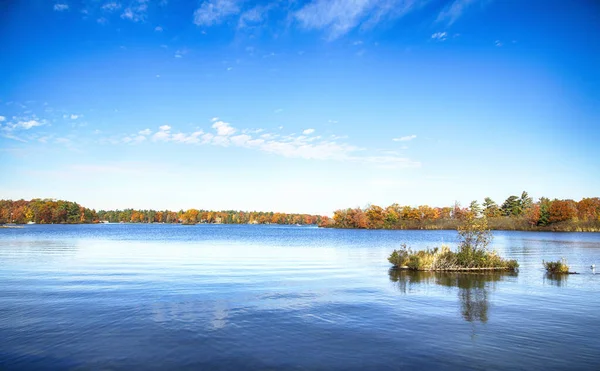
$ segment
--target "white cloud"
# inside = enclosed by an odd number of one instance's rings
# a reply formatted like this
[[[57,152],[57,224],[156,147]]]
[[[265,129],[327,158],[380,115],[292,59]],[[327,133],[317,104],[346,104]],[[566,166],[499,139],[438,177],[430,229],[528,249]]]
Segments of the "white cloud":
[[[359,26],[366,28],[372,27],[384,20],[402,16],[411,11],[418,3],[412,0],[357,0],[353,1],[343,0],[313,0],[295,13],[295,18],[300,22],[302,26],[308,29],[319,29],[328,31],[330,39],[335,39],[347,33],[351,30]]]
[[[177,58],[183,58],[184,55],[188,54],[189,50],[187,49],[180,49],[176,51],[174,57]]]
[[[65,3],[55,3],[53,9],[56,11],[65,11],[69,9],[69,5]]]
[[[130,20],[134,22],[139,22],[145,20],[147,15],[148,3],[147,5],[148,0],[137,0],[132,3],[130,7],[126,8],[121,15],[121,18]]]
[[[263,21],[265,16],[271,8],[270,6],[257,6],[241,14],[238,23],[238,28],[242,28],[256,25]]]
[[[30,120],[28,121],[23,121],[19,122],[14,126],[17,128],[22,128],[26,130],[28,130],[34,127],[41,126],[45,123],[35,120]]]
[[[495,42],[495,46],[499,47],[503,46],[503,44],[500,40],[496,40]]]
[[[435,40],[442,41],[446,40],[448,35],[447,36],[447,32],[437,32],[433,34],[432,33],[431,38]]]
[[[175,142],[184,143],[189,143],[191,144],[200,142],[200,136],[205,133],[204,132],[200,130],[192,133],[188,135],[183,133],[180,133],[172,135],[171,140],[171,141]]]
[[[315,132],[315,129],[310,128],[303,131],[304,136],[305,135],[309,135]]]
[[[172,134],[170,125],[162,125],[152,137],[152,141],[162,141],[187,144],[220,146],[225,147],[231,146],[251,149],[266,153],[285,157],[312,160],[335,160],[374,165],[378,167],[393,168],[418,167],[420,163],[400,156],[393,152],[381,152],[377,155],[370,155],[365,149],[346,143],[335,141],[345,137],[338,137],[331,139],[324,139],[319,136],[296,135],[294,134],[283,136],[276,134],[268,133],[262,134],[258,139],[250,135],[259,131],[247,129],[241,130],[242,134],[233,135],[239,131],[229,124],[222,121],[216,121],[211,126],[217,133],[205,133],[201,130],[196,131],[189,134],[185,133]],[[121,143],[139,143],[146,139],[145,135],[149,132],[149,128],[138,132],[138,136],[133,135],[125,138]],[[314,129],[307,129],[306,132]]]
[[[207,133],[202,136],[202,142],[203,144],[210,143],[214,137],[214,135],[210,133]]]
[[[117,10],[121,8],[121,4],[120,4],[116,2],[110,2],[103,4],[101,7],[103,10],[111,12]]]
[[[164,29],[160,26],[156,26],[154,30],[157,32],[162,32],[163,30]]]
[[[146,135],[146,136],[151,134],[153,132],[148,128],[144,130],[138,132],[138,134],[142,135]]]
[[[253,138],[249,135],[245,134],[241,134],[241,135],[234,136],[230,138],[231,141],[234,145],[239,146],[244,146]]]
[[[97,19],[97,23],[104,25],[104,24],[108,23],[108,19],[104,17],[101,17]]]
[[[0,122],[6,121],[6,117],[2,116],[0,116]]]
[[[205,0],[198,9],[195,10],[194,15],[194,23],[198,26],[210,26],[218,24],[228,17],[240,13],[240,8],[237,0]]]
[[[216,129],[219,136],[228,136],[233,134],[237,131],[227,123],[222,121],[216,121],[212,126],[212,128]]]
[[[219,118],[217,117],[213,117],[211,120],[211,122],[214,122],[219,121]]]
[[[170,132],[160,131],[156,133],[155,133],[152,138],[153,141],[168,141],[170,138]]]
[[[152,137],[153,142],[154,141],[169,141],[171,137],[170,131],[171,129],[172,128],[168,125],[163,125],[159,127],[159,131],[155,133]]]
[[[484,4],[491,2],[488,0],[455,0],[448,6],[438,15],[437,20],[439,22],[444,22],[450,25],[457,21],[471,5],[478,3],[481,5],[486,5]]]
[[[393,141],[399,142],[404,141],[410,141],[416,138],[418,136],[414,135],[408,135],[410,136],[405,136],[397,138],[393,138]]]
[[[80,116],[75,114],[71,114],[70,117],[73,121],[74,120],[80,117]]]

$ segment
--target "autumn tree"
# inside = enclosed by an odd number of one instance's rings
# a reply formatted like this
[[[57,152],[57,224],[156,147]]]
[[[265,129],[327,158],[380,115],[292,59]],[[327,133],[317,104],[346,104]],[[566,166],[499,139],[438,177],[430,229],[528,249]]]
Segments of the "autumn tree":
[[[484,198],[483,209],[483,213],[486,217],[490,218],[491,217],[497,217],[501,215],[501,213],[500,209],[496,203],[489,197]]]
[[[367,228],[372,229],[379,229],[383,227],[384,223],[384,213],[383,209],[379,206],[375,205],[370,205],[366,210],[365,214],[367,218]]]
[[[550,223],[554,223],[559,222],[571,220],[576,217],[577,213],[577,207],[576,203],[572,200],[559,200],[555,199],[552,203],[549,209],[549,219]]]
[[[594,197],[596,198],[584,198],[577,203],[578,217],[580,220],[587,221],[600,221],[600,198]]]

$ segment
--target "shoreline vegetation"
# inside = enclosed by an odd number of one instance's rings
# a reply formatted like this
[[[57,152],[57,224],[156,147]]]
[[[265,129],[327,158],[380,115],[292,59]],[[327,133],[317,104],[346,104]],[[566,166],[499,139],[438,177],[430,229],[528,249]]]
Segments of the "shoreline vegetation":
[[[455,272],[492,271],[504,271],[515,272],[519,266],[517,260],[507,260],[497,255],[495,251],[486,249],[493,237],[491,231],[488,226],[486,217],[476,218],[472,215],[468,215],[457,229],[461,241],[456,252],[443,245],[439,248],[414,251],[403,244],[401,249],[393,251],[387,260],[393,265],[392,269],[397,270]]]
[[[113,210],[96,210],[87,208],[75,202],[51,199],[14,200],[0,200],[0,225],[9,223],[22,224],[71,224],[114,223],[162,223],[192,225],[199,224],[268,224],[291,225],[314,225],[324,228],[353,229],[419,230],[456,230],[467,217],[486,217],[489,230],[575,232],[600,232],[600,198],[584,198],[579,201],[541,198],[535,203],[527,193],[523,192],[520,197],[511,196],[500,206],[488,197],[481,205],[476,201],[471,202],[469,207],[463,207],[457,202],[451,207],[432,207],[425,205],[415,207],[393,204],[385,208],[374,205],[363,208],[352,208],[336,210],[331,217],[318,215],[226,210],[219,211],[192,209],[175,211],[169,210],[137,210],[133,209]]]
[[[23,200],[0,200],[0,224],[75,224],[112,223],[163,223],[188,225],[203,224],[268,224],[291,225],[319,225],[324,217],[318,215],[277,213],[278,212],[237,211],[231,210],[217,211],[193,209],[175,211],[167,210],[136,210],[132,209],[116,210],[95,210],[84,207],[75,202],[51,199],[33,199],[29,201]]]
[[[463,207],[457,202],[451,207],[432,207],[425,205],[415,207],[393,204],[385,208],[375,205],[371,205],[365,208],[352,208],[336,210],[332,218],[324,218],[319,227],[328,228],[359,229],[414,230],[448,230],[457,229],[467,217],[486,217],[489,229],[494,230],[569,232],[600,232],[600,198],[584,198],[579,201],[541,198],[535,203],[527,192],[523,192],[520,197],[514,195],[507,198],[500,206],[488,197],[481,205],[476,201],[471,202],[468,207]]]

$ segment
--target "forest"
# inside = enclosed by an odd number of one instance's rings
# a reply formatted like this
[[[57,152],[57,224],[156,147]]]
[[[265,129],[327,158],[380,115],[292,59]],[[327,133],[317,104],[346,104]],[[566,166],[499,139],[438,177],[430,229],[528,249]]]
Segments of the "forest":
[[[577,202],[569,199],[551,199],[543,197],[536,202],[526,192],[522,192],[521,196],[511,195],[500,205],[487,196],[481,204],[477,201],[472,201],[468,207],[462,207],[458,202],[449,207],[432,207],[425,205],[415,207],[393,204],[384,208],[376,205],[371,205],[365,208],[352,208],[336,210],[332,219],[325,218],[319,226],[333,228],[388,229],[456,229],[460,222],[470,215],[477,217],[483,216],[487,218],[489,227],[494,230],[528,230],[551,231],[587,231],[596,232],[600,231],[600,198],[584,198]]]
[[[215,211],[192,209],[176,211],[164,210],[136,210],[132,209],[116,210],[95,210],[84,207],[74,202],[50,199],[33,199],[29,201],[23,200],[0,200],[0,224],[10,223],[23,224],[29,223],[44,224],[71,224],[107,222],[116,223],[174,223],[191,224],[204,223],[227,224],[287,224],[316,225],[322,222],[322,217],[317,215],[264,212],[226,211]]]
[[[376,205],[336,210],[332,217],[304,214],[290,214],[274,212],[240,211],[229,210],[219,211],[192,209],[175,211],[167,210],[95,210],[84,207],[75,202],[54,199],[10,200],[0,200],[0,224],[10,223],[69,224],[109,222],[114,223],[170,223],[193,224],[203,223],[226,224],[254,224],[315,225],[328,228],[371,229],[455,229],[469,215],[477,217],[486,216],[490,229],[499,230],[581,231],[600,231],[600,198],[584,198],[579,201],[564,199],[551,199],[543,197],[535,201],[525,191],[519,196],[511,195],[500,205],[488,197],[481,204],[477,201],[472,201],[466,208],[457,203],[447,207],[434,207],[423,205],[416,207],[393,204],[384,208]]]

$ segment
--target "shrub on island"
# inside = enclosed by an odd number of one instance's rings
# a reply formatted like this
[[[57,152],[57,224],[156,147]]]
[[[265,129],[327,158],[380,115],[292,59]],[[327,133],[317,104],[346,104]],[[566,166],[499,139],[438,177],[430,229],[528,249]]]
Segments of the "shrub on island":
[[[547,273],[552,274],[569,274],[569,267],[567,263],[566,259],[562,258],[561,260],[547,262],[543,261],[543,264],[545,268]]]
[[[443,245],[439,248],[414,251],[403,244],[401,249],[393,251],[388,260],[395,269],[405,269],[421,271],[467,271],[484,270],[515,271],[519,266],[516,260],[508,260],[501,257],[494,251],[489,251],[487,247],[492,239],[492,234],[488,227],[486,218],[467,217],[457,230],[461,240],[458,250],[454,252],[447,246]]]

